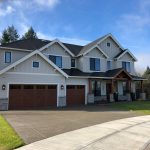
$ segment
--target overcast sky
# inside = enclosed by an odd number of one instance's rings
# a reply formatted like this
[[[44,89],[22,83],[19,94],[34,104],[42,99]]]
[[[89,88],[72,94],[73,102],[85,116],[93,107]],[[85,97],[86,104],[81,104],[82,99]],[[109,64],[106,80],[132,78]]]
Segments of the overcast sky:
[[[17,29],[20,35],[27,31],[27,30],[31,25],[37,33],[39,38],[49,39],[53,39],[58,38],[63,41],[71,43],[80,44],[85,44],[108,33],[112,33],[122,45],[125,48],[127,48],[137,57],[138,61],[136,64],[136,70],[139,72],[143,71],[148,65],[150,66],[150,26],[150,0],[86,0],[0,0],[0,35],[4,28],[13,24]]]

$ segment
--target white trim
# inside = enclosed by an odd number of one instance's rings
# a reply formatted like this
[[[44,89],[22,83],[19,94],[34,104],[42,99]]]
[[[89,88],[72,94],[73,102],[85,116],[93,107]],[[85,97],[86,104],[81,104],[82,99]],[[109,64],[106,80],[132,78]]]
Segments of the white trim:
[[[39,75],[52,76],[62,76],[59,74],[53,74],[39,73],[34,73],[20,72],[7,72],[4,74],[14,74],[18,75],[16,74],[21,75]]]
[[[64,47],[64,51],[65,49],[73,58],[74,56],[74,54],[61,42],[57,39],[54,40],[46,45],[39,49],[40,52],[48,47],[54,45],[52,44],[58,43],[63,49]]]
[[[109,37],[111,37],[123,51],[124,49],[115,37],[110,33],[107,35],[99,41],[96,43],[99,44],[103,41]]]
[[[24,51],[32,52],[34,50],[22,49],[16,48],[6,47],[0,46],[0,49],[6,49],[11,50]]]
[[[44,55],[40,52],[37,53],[42,57],[51,65],[55,68],[66,77],[68,78],[68,75],[63,71],[56,65]]]
[[[137,61],[137,60],[133,54],[127,49],[128,50],[126,50],[120,55],[116,58],[117,60],[121,58],[121,57],[127,53],[136,61]]]
[[[41,53],[47,56],[51,55],[55,56],[59,56],[66,57],[70,58],[70,56],[64,55],[60,55],[48,53]]]
[[[86,76],[69,76],[69,78],[82,78],[87,79],[88,78],[92,79],[92,78],[105,79],[113,79],[113,77],[98,77]]]
[[[21,63],[22,62],[26,60],[36,54],[38,54],[45,60],[53,67],[57,70],[67,78],[68,78],[68,75],[64,72],[51,61],[45,56],[40,52],[37,50],[36,50],[31,53],[27,55],[19,60],[8,66],[2,70],[1,69],[0,74],[2,74],[14,67]]]
[[[100,57],[88,56],[83,56],[86,58],[96,58],[106,60],[105,58]]]
[[[93,46],[89,49],[83,53],[83,55],[84,56],[91,51],[95,49],[93,48],[97,48],[102,54],[103,55],[107,58],[109,58],[105,52],[104,52],[97,44]],[[77,55],[79,56],[82,55],[82,54]]]

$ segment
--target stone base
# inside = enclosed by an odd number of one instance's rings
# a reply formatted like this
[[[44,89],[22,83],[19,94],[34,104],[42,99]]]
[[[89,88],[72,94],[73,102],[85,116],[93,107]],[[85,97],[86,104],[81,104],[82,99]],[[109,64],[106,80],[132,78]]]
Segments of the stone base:
[[[66,105],[66,96],[62,97],[59,97],[58,103],[58,107],[65,107]]]
[[[8,110],[8,99],[0,99],[0,111]]]
[[[94,101],[107,101],[107,96],[106,95],[102,95],[100,96],[96,96],[94,97]]]
[[[114,102],[114,94],[110,94],[109,96],[110,98],[110,102]]]
[[[93,104],[94,102],[94,94],[88,94],[87,97],[88,104]]]
[[[125,95],[118,95],[118,100],[121,101],[126,101],[127,100],[127,96]]]
[[[131,101],[131,94],[129,93],[126,94],[126,99],[127,101]]]
[[[140,97],[142,100],[146,100],[146,93],[140,93]]]

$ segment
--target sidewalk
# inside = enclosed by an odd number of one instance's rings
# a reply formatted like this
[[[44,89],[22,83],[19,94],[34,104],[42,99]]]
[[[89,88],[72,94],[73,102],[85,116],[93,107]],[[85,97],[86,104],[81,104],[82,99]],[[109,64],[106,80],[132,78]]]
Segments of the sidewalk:
[[[149,144],[150,142],[150,116],[143,116],[139,117],[136,117],[118,120],[105,123],[73,131],[58,135],[41,141],[36,142],[18,149],[16,150],[140,150],[149,150],[150,146]]]

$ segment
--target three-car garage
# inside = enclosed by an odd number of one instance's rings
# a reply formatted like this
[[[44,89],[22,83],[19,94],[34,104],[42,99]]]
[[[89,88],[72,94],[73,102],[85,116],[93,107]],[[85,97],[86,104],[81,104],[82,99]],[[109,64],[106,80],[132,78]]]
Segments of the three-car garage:
[[[59,85],[41,85],[23,84],[10,84],[9,87],[9,110],[25,110],[44,109],[49,109],[52,107],[57,107],[58,92],[59,88],[57,86]],[[77,105],[84,105],[85,103],[85,86],[83,85],[67,85],[66,88],[66,106]]]

